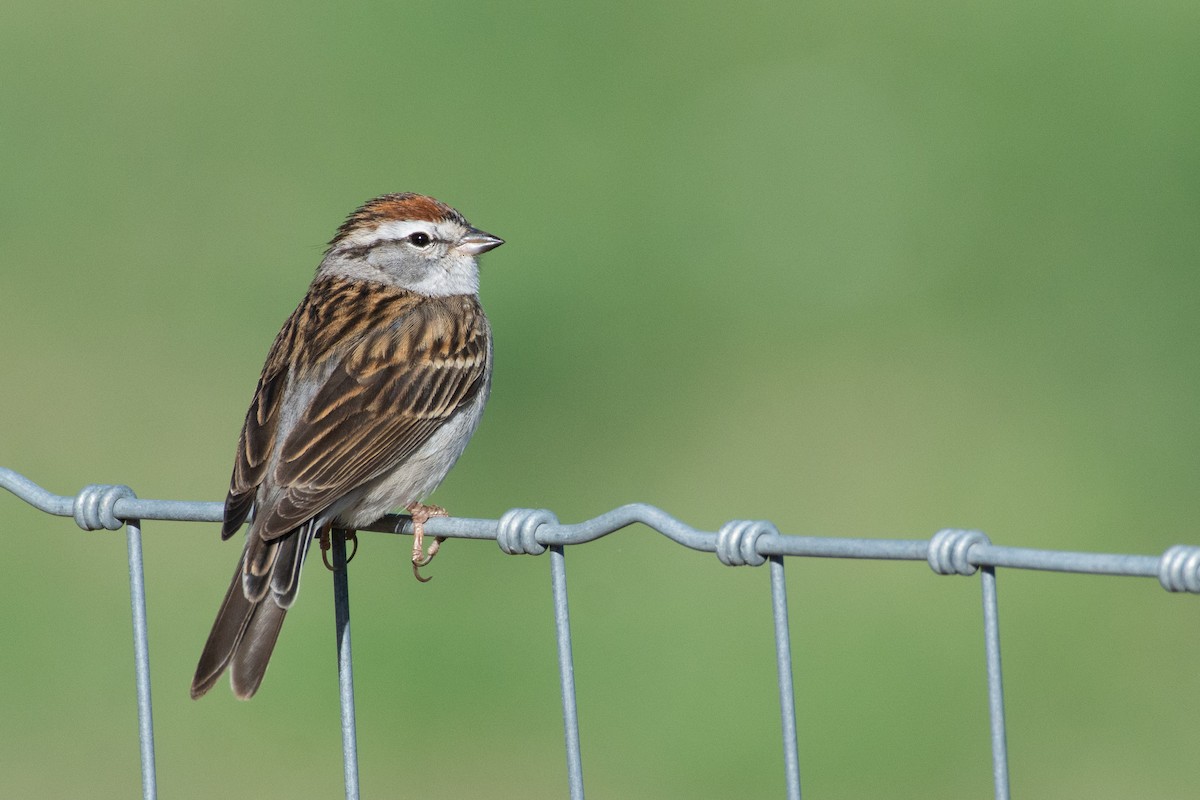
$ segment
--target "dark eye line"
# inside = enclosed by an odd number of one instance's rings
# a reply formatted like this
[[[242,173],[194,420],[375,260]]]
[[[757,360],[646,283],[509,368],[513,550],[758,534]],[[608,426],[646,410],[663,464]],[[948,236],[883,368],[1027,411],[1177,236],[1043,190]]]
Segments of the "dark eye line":
[[[368,253],[378,247],[389,244],[408,243],[423,250],[432,244],[443,240],[436,238],[425,232],[419,231],[398,239],[380,239],[367,244],[354,247],[343,247],[340,252],[348,258],[359,260],[364,259]]]

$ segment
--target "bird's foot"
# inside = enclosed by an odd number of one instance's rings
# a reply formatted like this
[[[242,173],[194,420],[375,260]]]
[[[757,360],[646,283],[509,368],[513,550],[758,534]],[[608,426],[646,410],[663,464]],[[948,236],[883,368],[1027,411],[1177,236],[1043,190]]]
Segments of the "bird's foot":
[[[446,510],[439,506],[422,504],[418,502],[414,502],[405,507],[412,519],[414,527],[414,540],[412,552],[413,573],[416,579],[421,582],[428,582],[431,578],[421,576],[419,569],[430,563],[439,550],[445,537],[436,537],[426,553],[424,546],[424,525],[431,517],[445,517],[449,516]]]
[[[334,567],[331,563],[329,557],[329,553],[331,546],[331,529],[326,528],[318,534],[323,564],[331,571],[335,571]],[[343,537],[345,541],[354,544],[346,559],[346,564],[349,564],[356,554],[358,545],[357,532],[353,530],[343,530],[340,529],[332,531],[332,533]]]

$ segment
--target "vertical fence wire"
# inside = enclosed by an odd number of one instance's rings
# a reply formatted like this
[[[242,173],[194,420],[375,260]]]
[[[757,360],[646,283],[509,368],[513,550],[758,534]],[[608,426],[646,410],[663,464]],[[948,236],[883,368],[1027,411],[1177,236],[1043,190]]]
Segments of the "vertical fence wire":
[[[981,568],[982,603],[983,607],[989,709],[995,800],[1009,800],[1010,795],[1006,738],[1006,728],[1001,665],[998,614],[998,602],[995,567],[985,566]]]
[[[793,679],[784,563],[782,556],[770,556],[769,563],[778,677],[786,789],[788,800],[800,800],[801,795]]]
[[[128,520],[126,524],[135,669],[141,768],[144,800],[155,800],[157,795],[154,735],[153,726],[146,605],[140,520]]]
[[[571,800],[583,800],[584,796],[579,729],[574,678],[572,644],[569,617],[564,548],[560,544],[549,547],[557,644],[560,676],[569,791]]]
[[[345,538],[340,530],[331,531],[334,570],[333,575],[338,674],[341,715],[345,793],[347,800],[359,800],[359,783],[350,623],[350,612]]]

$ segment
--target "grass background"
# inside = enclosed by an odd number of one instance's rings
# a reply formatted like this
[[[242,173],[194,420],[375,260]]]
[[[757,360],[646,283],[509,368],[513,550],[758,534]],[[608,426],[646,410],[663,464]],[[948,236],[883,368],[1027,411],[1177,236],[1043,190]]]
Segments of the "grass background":
[[[1,462],[62,494],[92,482],[130,483],[144,498],[221,499],[239,426],[267,347],[304,290],[334,228],[355,205],[382,191],[418,190],[442,198],[509,243],[484,259],[483,295],[498,341],[493,399],[475,442],[434,499],[460,515],[494,517],[512,506],[548,506],[570,522],[640,499],[710,531],[729,518],[769,518],[790,534],[925,537],[944,526],[980,527],[1002,544],[1151,554],[1197,537],[1200,147],[1196,3],[1001,2],[433,4],[11,2],[0,13]],[[351,577],[364,797],[559,797],[566,793],[546,560],[505,557],[489,543],[450,542],[424,587],[411,580],[401,538],[366,536]],[[782,775],[765,570],[730,569],[636,529],[571,553],[569,560],[585,773],[593,797],[780,797]],[[788,568],[805,796],[987,797],[991,794],[977,580],[934,577],[923,565],[794,561]],[[1190,796],[1197,739],[1197,603],[1144,581],[1002,572],[999,581],[1014,795],[1065,798]],[[137,794],[138,773],[123,535],[88,532],[1,497],[8,561],[0,597],[0,796],[125,797]],[[261,695],[244,705],[221,689],[197,704],[186,697],[192,668],[237,556],[210,525],[147,523],[145,539],[159,782],[165,797],[339,796],[341,786],[329,576],[312,566]]]

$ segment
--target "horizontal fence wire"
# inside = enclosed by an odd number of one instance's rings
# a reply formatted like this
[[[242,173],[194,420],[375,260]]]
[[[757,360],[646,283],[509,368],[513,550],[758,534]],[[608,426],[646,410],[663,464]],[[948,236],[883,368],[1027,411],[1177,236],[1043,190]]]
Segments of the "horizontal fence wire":
[[[436,537],[495,540],[504,553],[538,555],[549,551],[563,709],[569,796],[574,800],[584,798],[579,722],[576,704],[564,548],[593,541],[635,524],[645,525],[684,547],[713,554],[727,566],[769,566],[771,604],[774,621],[786,794],[790,800],[800,799],[800,777],[785,577],[785,557],[926,561],[937,574],[967,576],[980,571],[994,789],[997,800],[1009,798],[1009,788],[1000,649],[996,568],[1155,578],[1166,591],[1200,593],[1200,546],[1175,545],[1158,556],[1056,551],[995,545],[979,530],[945,529],[928,539],[841,538],[785,535],[767,520],[733,520],[714,532],[698,530],[654,506],[634,502],[579,523],[561,523],[546,509],[512,509],[496,520],[436,516],[425,523],[425,533]],[[56,495],[12,470],[0,467],[0,485],[38,510],[71,518],[84,530],[127,528],[139,726],[144,798],[156,798],[146,613],[141,557],[142,526],[145,520],[217,522],[223,518],[223,503],[140,499],[124,485],[89,485],[74,496]],[[349,623],[349,600],[343,539],[334,536],[335,617],[341,701],[346,794],[352,800],[359,795]],[[413,521],[406,515],[389,515],[360,530],[413,535]]]

